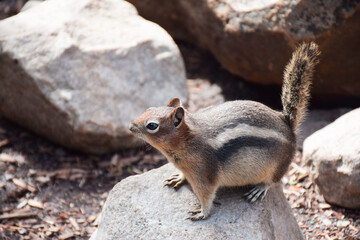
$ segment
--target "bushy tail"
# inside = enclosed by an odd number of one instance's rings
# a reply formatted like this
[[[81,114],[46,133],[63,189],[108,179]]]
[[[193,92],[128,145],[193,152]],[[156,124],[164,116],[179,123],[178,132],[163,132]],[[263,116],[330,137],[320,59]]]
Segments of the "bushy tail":
[[[311,83],[313,72],[315,65],[319,62],[318,57],[320,54],[317,44],[312,42],[310,43],[304,43],[299,46],[293,54],[291,59],[286,68],[284,72],[284,77],[282,90],[282,94],[281,98],[283,107],[283,113],[291,128],[295,131],[302,120],[304,116],[308,103],[310,95],[309,91]]]

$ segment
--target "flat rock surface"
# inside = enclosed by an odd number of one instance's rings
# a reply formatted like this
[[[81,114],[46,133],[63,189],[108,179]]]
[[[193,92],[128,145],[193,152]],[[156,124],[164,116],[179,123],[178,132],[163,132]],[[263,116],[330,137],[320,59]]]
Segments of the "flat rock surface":
[[[312,166],[311,168],[312,178],[319,188],[321,193],[328,202],[337,205],[348,208],[360,208],[360,129],[360,107],[342,116],[332,123],[313,134],[304,141],[303,153],[305,161],[309,162]]]
[[[90,240],[111,239],[238,239],[302,239],[303,237],[287,201],[284,196],[280,185],[271,188],[263,202],[258,202],[251,205],[241,198],[245,189],[233,188],[220,189],[215,200],[222,205],[215,205],[211,215],[207,220],[195,222],[185,219],[189,216],[187,212],[196,208],[200,204],[188,185],[184,186],[177,191],[171,188],[163,187],[163,181],[177,170],[171,163],[162,167],[140,175],[127,178],[116,185],[110,193],[103,209],[99,227]]]
[[[140,17],[134,7],[126,1],[108,0],[101,1],[91,0],[49,0],[0,22],[0,113],[9,119],[61,145],[91,153],[102,153],[139,145],[139,141],[134,138],[128,130],[129,122],[149,107],[164,105],[173,97],[179,97],[185,102],[187,98],[187,90],[185,80],[185,71],[182,57],[172,38],[159,26]]]

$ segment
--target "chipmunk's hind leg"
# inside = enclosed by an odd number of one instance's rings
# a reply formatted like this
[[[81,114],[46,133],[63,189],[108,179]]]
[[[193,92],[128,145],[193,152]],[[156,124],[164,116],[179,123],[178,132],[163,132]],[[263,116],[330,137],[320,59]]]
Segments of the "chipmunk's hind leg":
[[[270,187],[270,185],[268,184],[262,183],[255,186],[248,192],[243,196],[248,202],[252,203],[258,200],[263,200],[266,195],[268,190]]]

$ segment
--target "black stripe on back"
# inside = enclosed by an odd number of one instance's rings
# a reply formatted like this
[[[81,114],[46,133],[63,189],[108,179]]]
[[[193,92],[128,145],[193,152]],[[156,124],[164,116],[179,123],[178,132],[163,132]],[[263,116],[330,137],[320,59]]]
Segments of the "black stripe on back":
[[[226,162],[235,154],[237,154],[239,149],[244,148],[253,148],[262,149],[275,150],[275,146],[279,144],[279,140],[278,140],[274,138],[267,138],[252,136],[240,136],[240,137],[233,139],[232,139],[227,142],[221,147],[217,149],[214,149],[215,152],[214,152],[220,162]]]

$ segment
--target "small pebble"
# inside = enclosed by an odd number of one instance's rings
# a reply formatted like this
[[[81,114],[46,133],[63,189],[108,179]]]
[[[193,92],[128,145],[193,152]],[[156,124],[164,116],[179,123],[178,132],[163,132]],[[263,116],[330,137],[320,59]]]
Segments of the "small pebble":
[[[5,173],[4,175],[6,180],[8,181],[14,178],[14,175],[13,174]]]
[[[321,219],[324,225],[328,226],[332,225],[332,221],[326,218],[322,218],[324,219]]]
[[[324,209],[328,209],[332,207],[328,204],[326,203],[319,203],[319,208]]]
[[[17,231],[22,235],[26,234],[27,232],[28,231],[24,228],[22,228],[19,230]]]
[[[350,225],[350,221],[348,220],[339,220],[336,225],[337,227],[341,228],[348,227],[346,226]]]

